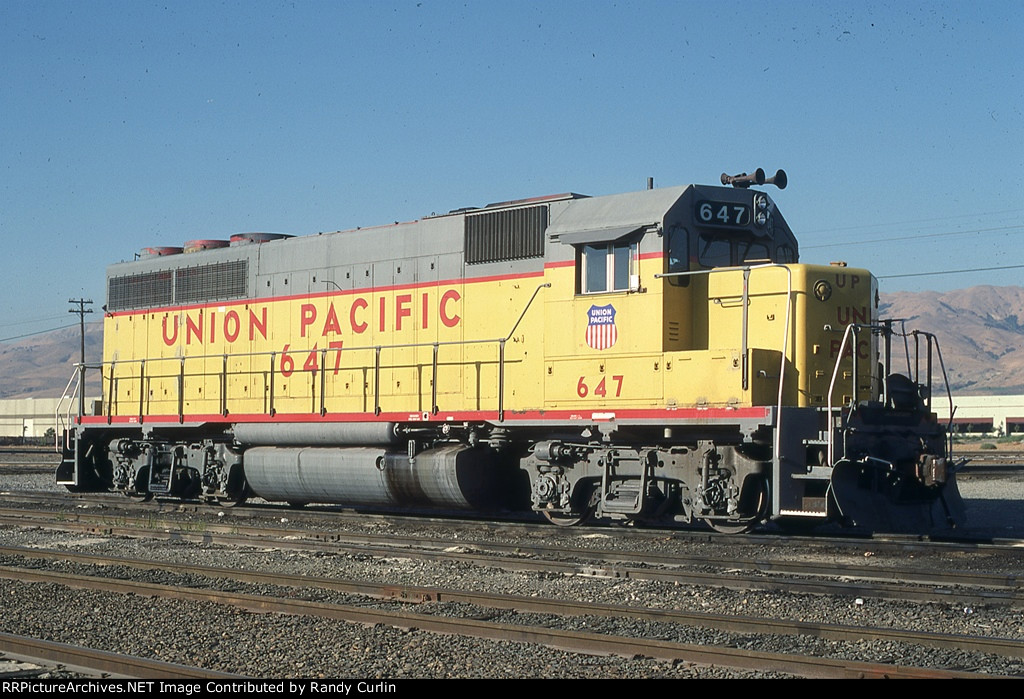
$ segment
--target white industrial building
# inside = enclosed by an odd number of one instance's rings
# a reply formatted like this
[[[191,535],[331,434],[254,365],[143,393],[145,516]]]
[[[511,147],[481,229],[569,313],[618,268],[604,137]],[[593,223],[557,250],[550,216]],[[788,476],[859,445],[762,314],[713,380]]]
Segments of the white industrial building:
[[[0,400],[0,438],[8,441],[12,439],[40,439],[46,436],[47,430],[55,427],[58,408],[66,421],[69,408],[76,414],[78,409],[77,402],[69,406],[69,401],[56,398],[23,398]],[[101,401],[97,398],[88,398],[85,404],[94,410],[98,410]]]
[[[1024,395],[992,396],[965,396],[953,397],[954,406],[953,423],[955,431],[963,433],[1001,435],[1019,434],[1024,433]],[[932,407],[941,419],[948,420],[950,413],[948,399],[941,395],[935,395]]]

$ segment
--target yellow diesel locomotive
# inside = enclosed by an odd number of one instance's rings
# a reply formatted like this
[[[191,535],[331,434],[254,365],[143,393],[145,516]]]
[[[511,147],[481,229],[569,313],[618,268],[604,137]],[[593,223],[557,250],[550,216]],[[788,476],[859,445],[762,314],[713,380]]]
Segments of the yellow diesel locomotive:
[[[877,282],[866,269],[800,264],[797,240],[763,185],[786,186],[785,172],[768,179],[760,169],[750,175],[722,176],[722,186],[690,185],[595,197],[567,194],[498,203],[391,225],[298,237],[254,233],[143,251],[137,259],[108,267],[103,363],[78,369],[101,374],[104,395],[100,408],[68,410],[57,482],[77,491],[116,490],[134,497],[198,498],[233,505],[251,496],[294,504],[327,503],[372,508],[539,512],[557,524],[575,524],[591,517],[648,522],[703,522],[720,531],[739,532],[770,520],[811,523],[832,520],[880,529],[923,530],[953,526],[963,517],[948,432],[931,411],[933,375],[942,377],[935,337],[878,318]]]

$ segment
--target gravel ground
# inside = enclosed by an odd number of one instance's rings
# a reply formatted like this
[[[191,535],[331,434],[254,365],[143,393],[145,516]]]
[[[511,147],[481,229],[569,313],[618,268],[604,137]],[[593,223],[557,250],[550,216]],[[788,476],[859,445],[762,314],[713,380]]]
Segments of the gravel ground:
[[[996,476],[961,479],[959,483],[960,490],[967,506],[967,520],[965,531],[976,535],[1020,539],[1024,539],[1024,474],[1000,477]]]
[[[546,677],[569,678],[706,677],[716,678],[782,676],[777,673],[750,672],[649,660],[577,655],[532,645],[441,636],[424,632],[246,612],[204,603],[184,603],[95,592],[71,591],[59,586],[0,581],[0,609],[4,630],[261,677],[357,677],[394,679],[414,677]],[[39,546],[230,567],[270,569],[312,575],[567,598],[727,614],[740,614],[846,624],[869,623],[897,627],[1024,639],[1024,615],[1020,610],[964,608],[956,605],[914,605],[910,603],[736,591],[623,579],[611,580],[532,573],[528,574],[409,559],[383,560],[359,556],[244,550],[186,543],[118,539],[6,528],[0,529],[0,544]],[[1024,674],[1024,664],[957,652],[928,650],[909,657],[907,649],[884,643],[835,644],[810,638],[740,637],[711,630],[679,629],[593,618],[575,621],[579,628],[624,633],[634,624],[634,633],[691,643],[714,642],[766,651],[814,647],[819,652],[881,663],[916,664],[928,661],[943,667],[988,672]],[[1021,478],[990,478],[962,482],[972,532],[984,536],[1024,538],[1024,483]],[[52,488],[50,476],[4,476],[0,487]]]

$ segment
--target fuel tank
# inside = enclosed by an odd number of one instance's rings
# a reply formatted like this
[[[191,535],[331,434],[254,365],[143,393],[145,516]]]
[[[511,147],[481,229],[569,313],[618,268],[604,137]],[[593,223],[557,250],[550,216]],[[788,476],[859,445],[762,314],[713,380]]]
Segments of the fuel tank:
[[[349,446],[384,446],[395,445],[400,442],[395,423],[386,422],[328,423],[305,423],[276,424],[260,423],[239,423],[233,426],[234,440],[245,446]]]
[[[496,454],[490,448],[449,445],[423,451],[410,458],[408,453],[373,447],[326,448],[322,447],[256,447],[246,450],[243,457],[245,475],[252,492],[266,500],[296,503],[327,503],[357,506],[404,507],[430,507],[448,509],[476,509],[503,506],[502,469]]]

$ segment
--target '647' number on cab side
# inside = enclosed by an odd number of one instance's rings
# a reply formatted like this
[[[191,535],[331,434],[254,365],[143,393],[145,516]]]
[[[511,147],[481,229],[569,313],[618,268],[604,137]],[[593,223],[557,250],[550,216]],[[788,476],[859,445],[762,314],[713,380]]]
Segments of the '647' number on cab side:
[[[586,377],[580,376],[577,385],[577,393],[580,398],[584,398],[591,394],[598,397],[606,397],[608,393],[608,389],[606,385],[607,377],[602,376],[598,384],[594,386],[592,392],[587,383]],[[614,383],[614,397],[619,397],[621,393],[623,379],[623,375],[614,375],[610,377]]]
[[[737,227],[746,227],[750,222],[750,209],[748,205],[715,201],[699,201],[696,207],[696,217],[702,223],[707,225]]]

